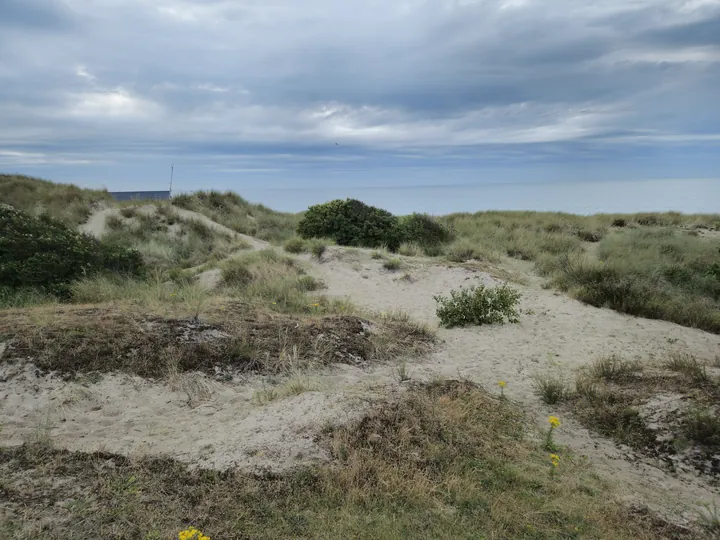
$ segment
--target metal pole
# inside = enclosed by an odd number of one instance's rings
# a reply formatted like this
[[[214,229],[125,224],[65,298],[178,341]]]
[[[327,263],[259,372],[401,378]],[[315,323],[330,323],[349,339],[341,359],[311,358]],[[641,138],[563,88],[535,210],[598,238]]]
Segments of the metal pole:
[[[172,164],[171,167],[171,172],[170,185],[169,196],[171,199],[172,195],[173,176],[174,174],[174,164]]]

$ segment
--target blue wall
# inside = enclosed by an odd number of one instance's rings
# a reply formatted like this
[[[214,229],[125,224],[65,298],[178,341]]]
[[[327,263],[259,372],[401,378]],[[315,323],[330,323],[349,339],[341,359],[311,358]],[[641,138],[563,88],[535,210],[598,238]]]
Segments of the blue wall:
[[[110,192],[110,194],[114,199],[119,201],[140,200],[170,200],[170,191],[129,191],[127,192]]]

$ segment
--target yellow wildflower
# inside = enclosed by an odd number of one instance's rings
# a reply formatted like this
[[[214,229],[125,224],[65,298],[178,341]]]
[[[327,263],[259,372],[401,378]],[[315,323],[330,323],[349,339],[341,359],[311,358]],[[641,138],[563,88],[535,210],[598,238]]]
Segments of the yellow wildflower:
[[[558,467],[559,465],[560,460],[560,456],[556,454],[550,454],[549,456],[553,467]]]
[[[205,535],[200,531],[194,527],[189,527],[189,528],[178,533],[178,540],[211,540],[209,536]]]
[[[558,418],[554,416],[549,416],[548,420],[552,428],[557,428],[561,426],[561,422]]]
[[[507,384],[505,381],[500,381],[499,380],[498,385],[500,388],[505,388]]]

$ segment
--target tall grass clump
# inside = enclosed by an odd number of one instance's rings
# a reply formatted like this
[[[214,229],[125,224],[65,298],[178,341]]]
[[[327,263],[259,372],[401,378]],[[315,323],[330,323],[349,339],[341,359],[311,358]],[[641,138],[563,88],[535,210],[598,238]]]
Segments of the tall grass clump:
[[[270,250],[245,254],[228,260],[221,264],[222,276],[222,283],[230,295],[254,305],[285,312],[312,312],[312,303],[306,295],[307,292],[318,290],[325,286],[320,281],[307,274],[298,261]]]
[[[516,323],[520,319],[517,309],[521,296],[519,292],[505,285],[499,287],[491,288],[481,285],[476,287],[462,288],[458,291],[452,290],[449,297],[433,296],[438,305],[436,313],[440,320],[442,326],[450,328],[458,326],[491,324]]]

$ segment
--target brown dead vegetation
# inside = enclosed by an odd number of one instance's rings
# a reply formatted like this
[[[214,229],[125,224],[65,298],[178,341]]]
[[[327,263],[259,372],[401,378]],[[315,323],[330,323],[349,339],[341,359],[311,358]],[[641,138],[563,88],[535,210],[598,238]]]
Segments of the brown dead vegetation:
[[[57,306],[26,310],[8,310],[0,314],[0,341],[7,343],[2,362],[30,361],[42,371],[58,373],[68,377],[88,372],[123,372],[150,378],[163,378],[170,372],[200,371],[215,375],[232,371],[268,373],[281,373],[295,369],[339,363],[364,366],[373,361],[385,361],[405,354],[422,355],[430,350],[433,336],[422,328],[406,321],[384,319],[376,323],[354,315],[316,316],[298,316],[258,311],[238,302],[220,305],[209,317],[179,319],[118,307]]]

